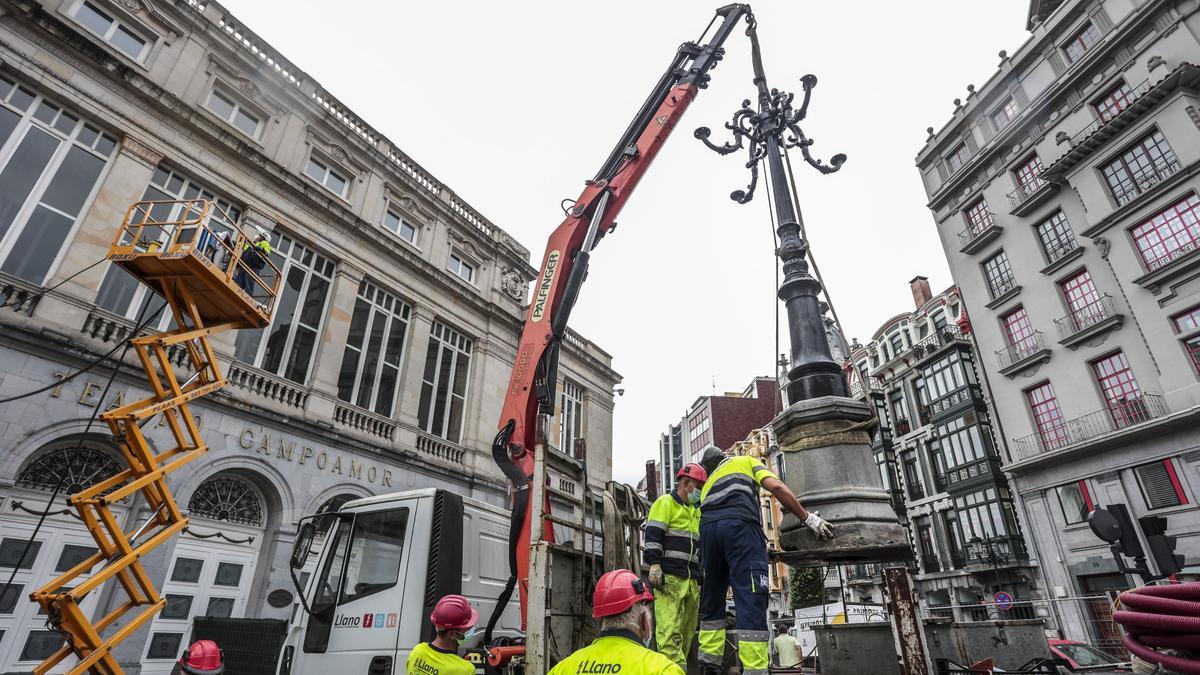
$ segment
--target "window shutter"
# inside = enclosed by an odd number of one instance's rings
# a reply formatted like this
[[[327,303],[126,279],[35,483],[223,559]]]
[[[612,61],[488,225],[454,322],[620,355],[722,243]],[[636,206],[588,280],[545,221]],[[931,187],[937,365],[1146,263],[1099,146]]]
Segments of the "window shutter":
[[[1179,496],[1163,461],[1141,466],[1136,468],[1149,508],[1156,509],[1176,506],[1181,503]]]

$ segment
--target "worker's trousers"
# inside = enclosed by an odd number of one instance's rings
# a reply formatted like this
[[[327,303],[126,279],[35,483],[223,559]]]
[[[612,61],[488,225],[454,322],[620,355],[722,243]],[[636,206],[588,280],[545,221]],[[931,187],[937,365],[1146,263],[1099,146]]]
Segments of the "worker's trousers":
[[[766,540],[760,525],[737,519],[724,519],[700,524],[701,560],[705,577],[700,596],[699,660],[706,669],[718,669],[722,667],[726,636],[726,589],[731,586],[736,610],[735,626],[743,675],[766,675],[769,663],[767,619],[768,589],[768,565]]]
[[[655,617],[657,650],[662,654],[676,663],[686,672],[687,668],[687,656],[696,635],[699,600],[699,585],[696,580],[680,577],[670,574],[664,574],[664,588],[655,591],[654,611]]]

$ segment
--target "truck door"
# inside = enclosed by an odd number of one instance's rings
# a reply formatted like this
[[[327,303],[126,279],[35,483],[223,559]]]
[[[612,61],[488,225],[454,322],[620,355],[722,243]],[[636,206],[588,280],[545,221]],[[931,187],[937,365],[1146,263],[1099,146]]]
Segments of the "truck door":
[[[312,613],[305,622],[293,672],[303,674],[344,675],[386,675],[403,672],[403,663],[397,663],[397,643],[407,622],[403,620],[407,573],[412,555],[415,525],[421,521],[417,513],[420,503],[415,501],[398,505],[394,502],[350,513],[339,514],[338,522],[329,537],[309,589]]]

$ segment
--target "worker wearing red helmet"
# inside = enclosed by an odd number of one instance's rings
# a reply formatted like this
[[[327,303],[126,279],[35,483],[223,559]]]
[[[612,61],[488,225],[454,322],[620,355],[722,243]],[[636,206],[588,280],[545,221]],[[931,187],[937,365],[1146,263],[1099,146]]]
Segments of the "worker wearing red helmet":
[[[475,675],[475,666],[458,655],[457,650],[460,644],[472,636],[479,614],[462,595],[448,595],[440,599],[432,611],[430,619],[436,629],[436,636],[433,641],[416,645],[406,660],[406,675]]]
[[[600,634],[591,644],[578,650],[561,661],[549,671],[549,675],[576,675],[580,673],[601,673],[627,675],[684,675],[684,671],[669,658],[644,646],[653,636],[653,611],[651,607],[655,599],[649,587],[634,573],[624,568],[605,573],[598,581],[593,596],[593,617],[600,620]]]
[[[700,495],[708,474],[700,464],[688,463],[677,472],[677,484],[674,490],[659,497],[650,508],[645,527],[644,560],[650,565],[649,582],[658,593],[654,604],[657,650],[686,670],[687,655],[696,636],[698,620],[701,571],[699,549]]]

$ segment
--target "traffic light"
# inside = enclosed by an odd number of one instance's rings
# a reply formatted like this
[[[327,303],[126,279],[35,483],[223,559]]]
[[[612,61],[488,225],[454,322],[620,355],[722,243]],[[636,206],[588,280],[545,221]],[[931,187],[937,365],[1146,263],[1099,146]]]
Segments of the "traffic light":
[[[1127,508],[1124,504],[1111,504],[1108,509],[1120,524],[1120,538],[1118,544],[1123,554],[1134,559],[1143,557],[1144,553],[1137,535]]]
[[[1160,516],[1145,516],[1138,519],[1139,523],[1146,538],[1150,554],[1158,568],[1159,575],[1163,577],[1178,573],[1185,565],[1184,555],[1175,553],[1176,537],[1166,535],[1167,518]]]

